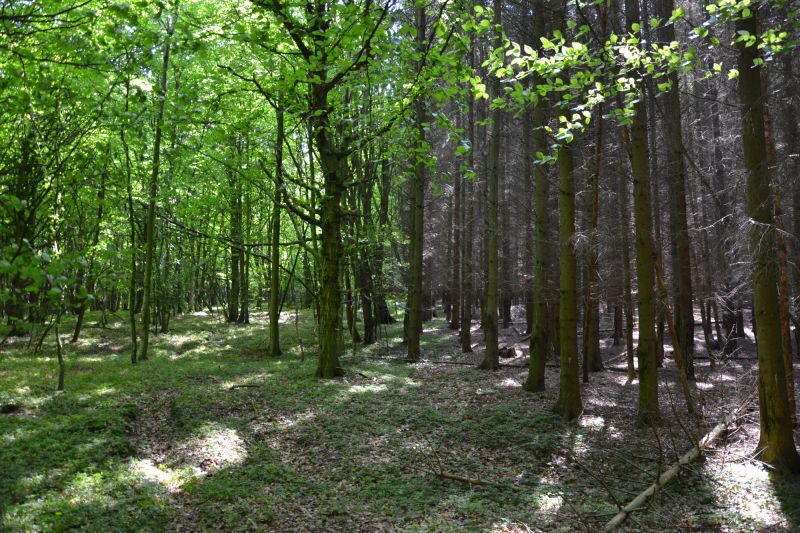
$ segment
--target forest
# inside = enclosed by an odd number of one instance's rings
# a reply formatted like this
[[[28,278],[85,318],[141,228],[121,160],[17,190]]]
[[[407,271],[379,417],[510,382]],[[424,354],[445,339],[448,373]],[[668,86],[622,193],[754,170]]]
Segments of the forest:
[[[796,374],[800,360],[800,1],[785,0],[0,0],[0,531],[800,531],[800,498]]]

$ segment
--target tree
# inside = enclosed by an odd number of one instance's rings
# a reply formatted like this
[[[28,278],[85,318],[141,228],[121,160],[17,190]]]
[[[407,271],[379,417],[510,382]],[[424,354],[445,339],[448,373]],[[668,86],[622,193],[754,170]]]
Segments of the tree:
[[[747,213],[753,222],[750,238],[753,267],[752,276],[755,318],[758,325],[757,347],[759,362],[758,385],[760,416],[760,439],[758,447],[761,458],[781,472],[800,472],[800,457],[795,446],[786,385],[786,376],[783,365],[775,257],[775,237],[764,119],[764,99],[761,88],[759,51],[753,38],[757,35],[758,7],[754,7],[736,18],[735,25],[738,54],[738,84],[741,109],[742,147],[747,175]]]
[[[166,105],[168,94],[168,77],[170,65],[170,54],[173,36],[178,16],[179,0],[174,0],[173,10],[166,23],[165,30],[165,37],[156,105],[155,132],[153,147],[152,169],[149,185],[149,192],[145,233],[145,257],[142,314],[142,321],[143,325],[141,351],[137,359],[142,361],[148,359],[151,312],[152,288],[155,242],[155,214],[158,191],[161,155],[161,145],[163,133],[164,110]]]
[[[643,87],[640,83],[636,90],[638,95],[634,104],[634,113],[630,128],[629,157],[634,180],[633,195],[636,243],[636,264],[638,283],[639,339],[637,350],[640,384],[638,422],[643,425],[652,425],[659,422],[659,415],[656,367],[655,318],[655,303],[654,270],[655,252],[652,231],[652,220],[650,188],[649,152],[647,134],[647,110],[643,93]],[[637,43],[636,28],[640,28],[640,14],[638,0],[626,0],[625,6],[626,19],[628,27],[633,28],[633,37]]]
[[[580,393],[577,334],[577,269],[574,245],[575,229],[575,188],[572,150],[568,144],[558,148],[559,187],[559,254],[560,276],[560,320],[559,337],[561,361],[559,397],[553,410],[568,420],[580,415],[583,409]]]
[[[677,71],[671,71],[668,76],[669,87],[665,94],[664,116],[667,127],[668,149],[667,169],[669,173],[668,180],[674,229],[672,233],[675,250],[673,257],[672,268],[674,275],[674,305],[675,325],[678,336],[673,342],[678,344],[685,358],[685,371],[690,379],[694,379],[693,351],[694,347],[694,319],[690,254],[691,242],[687,220],[686,183],[686,167],[684,149],[683,130],[681,120],[680,84]],[[661,16],[668,21],[663,27],[663,40],[668,43],[675,41],[675,25],[669,20],[674,10],[674,0],[661,0]]]
[[[410,283],[408,299],[408,332],[407,360],[416,361],[420,359],[420,339],[422,331],[423,313],[423,260],[424,238],[424,214],[426,171],[425,157],[428,150],[425,133],[427,117],[425,95],[419,94],[414,104],[414,124],[418,145],[414,157],[413,174],[411,184],[411,197],[410,274]],[[427,26],[425,6],[418,4],[416,8],[416,39],[417,51],[421,57],[425,50]]]
[[[494,101],[491,113],[491,126],[487,180],[487,223],[485,313],[483,324],[485,340],[485,355],[478,368],[489,370],[499,369],[498,348],[498,243],[497,235],[498,225],[498,185],[500,158],[500,138],[502,127],[502,108]],[[493,47],[498,50],[502,50],[502,0],[493,0],[493,20],[494,32]],[[492,76],[490,95],[495,99],[501,98],[500,82],[497,76]]]

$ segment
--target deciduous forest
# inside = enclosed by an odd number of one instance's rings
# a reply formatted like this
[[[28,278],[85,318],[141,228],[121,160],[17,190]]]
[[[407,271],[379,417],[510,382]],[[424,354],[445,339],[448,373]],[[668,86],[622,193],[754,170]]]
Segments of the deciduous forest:
[[[800,359],[800,3],[793,0],[124,0],[0,0],[0,531],[800,531],[800,499],[796,373]]]

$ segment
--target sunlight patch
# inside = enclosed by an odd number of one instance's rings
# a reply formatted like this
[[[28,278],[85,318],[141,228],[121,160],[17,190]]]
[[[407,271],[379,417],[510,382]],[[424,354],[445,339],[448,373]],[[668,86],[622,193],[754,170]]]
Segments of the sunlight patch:
[[[534,531],[526,524],[517,522],[505,521],[501,523],[496,523],[492,524],[491,529],[492,533],[526,533]]]
[[[543,494],[539,499],[539,510],[545,512],[553,512],[558,511],[563,504],[564,503],[563,498],[560,494]]]
[[[162,464],[156,466],[151,459],[136,459],[131,461],[131,467],[143,480],[162,485],[171,493],[179,492],[179,488],[183,480],[171,469]]]
[[[359,394],[369,392],[382,392],[388,390],[387,384],[382,383],[380,384],[354,385],[348,388],[348,394]]]
[[[715,493],[719,502],[726,512],[746,523],[751,521],[763,528],[767,526],[779,528],[790,527],[785,514],[781,509],[781,505],[776,497],[768,471],[756,462],[749,461],[741,463],[727,463],[721,471],[710,467],[704,469],[712,478],[717,480]]]
[[[601,429],[605,426],[605,421],[603,417],[599,416],[586,415],[579,418],[579,425],[582,427],[594,429]]]
[[[196,459],[203,471],[214,470],[231,465],[241,464],[248,455],[243,441],[236,430],[214,423],[210,423],[203,426],[200,431],[200,435],[188,443],[187,447],[189,452],[187,455]]]
[[[221,387],[225,389],[235,388],[239,387],[244,388],[251,385],[260,385],[274,375],[270,373],[260,373],[256,374],[249,374],[238,379],[225,381],[220,384]]]
[[[280,313],[279,321],[278,319],[279,324],[291,324],[295,322],[297,316],[296,312],[284,311]]]
[[[500,386],[510,388],[521,388],[522,386],[521,382],[513,378],[507,377],[500,382]]]
[[[311,420],[316,417],[317,413],[311,410],[309,410],[304,413],[302,413],[297,416],[293,418],[285,417],[279,417],[278,421],[278,425],[283,428],[290,428],[296,426],[297,424]]]

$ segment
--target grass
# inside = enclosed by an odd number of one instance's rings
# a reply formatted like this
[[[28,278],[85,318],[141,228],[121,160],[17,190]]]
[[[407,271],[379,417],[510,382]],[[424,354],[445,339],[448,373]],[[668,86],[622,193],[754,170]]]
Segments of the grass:
[[[67,392],[55,393],[56,365],[52,342],[34,355],[23,342],[5,346],[0,357],[0,404],[19,405],[19,412],[0,416],[0,530],[17,531],[219,531],[395,530],[424,531],[514,530],[524,524],[543,529],[569,531],[584,526],[567,515],[594,516],[596,525],[615,510],[603,488],[591,487],[581,469],[565,460],[569,452],[610,469],[607,442],[593,440],[604,434],[603,425],[566,424],[542,406],[551,399],[501,387],[513,376],[474,371],[471,367],[415,366],[397,363],[403,349],[383,342],[369,348],[347,349],[345,379],[322,382],[312,377],[315,368],[314,323],[308,315],[288,319],[282,329],[283,358],[266,358],[266,317],[256,312],[251,326],[227,325],[210,316],[186,316],[175,319],[171,333],[154,337],[151,360],[132,367],[122,318],[108,329],[87,328],[80,343],[67,345]],[[458,339],[446,334],[424,336],[423,352],[435,357],[442,351],[457,349]],[[701,523],[760,524],[737,510],[726,513],[711,510]],[[620,463],[616,472],[631,490],[641,490],[650,480]],[[437,478],[435,471],[491,480],[499,486],[475,486]],[[797,501],[793,492],[783,490],[784,499],[765,499],[788,514]],[[711,490],[699,480],[692,485],[697,500],[708,499]],[[385,333],[389,339],[400,339],[402,324],[394,324]],[[646,524],[657,515],[648,510],[639,523]]]

